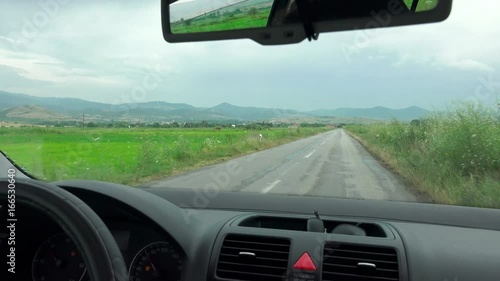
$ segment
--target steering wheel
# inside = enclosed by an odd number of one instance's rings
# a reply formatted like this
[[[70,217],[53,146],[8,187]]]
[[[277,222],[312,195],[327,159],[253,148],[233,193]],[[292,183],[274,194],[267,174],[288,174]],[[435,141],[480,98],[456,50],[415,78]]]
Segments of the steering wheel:
[[[15,200],[16,206],[27,205],[45,214],[58,223],[65,232],[73,241],[83,257],[90,280],[99,281],[124,281],[128,280],[128,272],[122,255],[117,244],[108,228],[95,212],[81,200],[67,191],[57,186],[39,181],[27,179],[16,179],[15,186]],[[0,197],[2,201],[7,198],[9,182],[7,179],[0,179]]]

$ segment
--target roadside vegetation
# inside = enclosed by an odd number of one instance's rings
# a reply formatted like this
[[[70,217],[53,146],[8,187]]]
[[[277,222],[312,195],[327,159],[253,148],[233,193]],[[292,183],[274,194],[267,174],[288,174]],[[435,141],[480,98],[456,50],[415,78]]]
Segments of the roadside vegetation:
[[[478,107],[467,104],[459,104],[447,112],[443,113],[435,113],[428,118],[405,123],[397,121],[367,125],[348,125],[347,130],[361,141],[364,146],[394,170],[407,179],[417,188],[431,196],[437,203],[470,206],[500,208],[500,130],[499,117],[495,111],[482,107]]]
[[[40,179],[50,181],[70,179],[89,179],[115,182],[125,184],[138,184],[146,181],[171,175],[178,172],[222,161],[272,147],[327,131],[328,127],[263,128],[257,125],[261,129],[215,128],[168,128],[84,128],[48,128],[34,127],[0,128],[0,149],[13,159],[30,173]]]

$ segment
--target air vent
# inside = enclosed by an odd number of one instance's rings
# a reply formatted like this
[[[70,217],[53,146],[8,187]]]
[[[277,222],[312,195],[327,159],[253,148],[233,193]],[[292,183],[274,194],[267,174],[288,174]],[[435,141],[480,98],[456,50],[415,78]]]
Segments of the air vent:
[[[245,219],[238,224],[241,227],[276,229],[284,230],[303,231],[307,231],[307,227],[308,219],[302,218],[279,217],[261,216],[253,216]],[[353,221],[333,220],[323,219],[324,227],[326,228],[328,233],[334,233],[334,230],[340,225],[352,225],[361,228],[366,234],[369,237],[388,238],[388,234],[382,225],[377,223]]]
[[[379,247],[342,244],[332,244],[325,244],[323,263],[323,281],[331,280],[338,281],[395,281],[399,280],[399,270],[397,253],[395,249]]]
[[[224,241],[221,250],[217,267],[217,276],[224,279],[248,281],[260,280],[273,281],[282,281],[288,266],[290,247],[290,241],[285,239],[263,237],[257,236],[228,235]]]

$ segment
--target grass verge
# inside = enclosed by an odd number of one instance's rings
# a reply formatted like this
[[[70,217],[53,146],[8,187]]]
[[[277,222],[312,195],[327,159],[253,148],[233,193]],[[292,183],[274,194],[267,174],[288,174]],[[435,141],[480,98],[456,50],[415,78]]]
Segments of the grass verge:
[[[419,191],[429,195],[437,203],[479,207],[500,208],[500,128],[497,115],[492,111],[488,109],[465,104],[460,104],[445,113],[435,113],[431,116],[423,120],[416,120],[410,123],[405,123],[397,121],[368,125],[354,125],[347,127],[348,131],[359,139],[369,150],[403,177],[413,184]]]

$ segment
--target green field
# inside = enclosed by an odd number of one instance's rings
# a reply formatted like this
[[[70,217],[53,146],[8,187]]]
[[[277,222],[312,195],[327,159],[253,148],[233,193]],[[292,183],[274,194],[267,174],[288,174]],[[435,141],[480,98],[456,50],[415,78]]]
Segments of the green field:
[[[435,113],[432,117],[419,121],[414,121],[410,124],[396,121],[371,125],[354,125],[348,127],[348,131],[357,136],[368,149],[410,182],[421,191],[429,195],[438,203],[471,206],[500,208],[500,126],[498,114],[492,110],[470,105],[459,105],[445,113]]]
[[[426,11],[434,9],[437,5],[439,1],[440,0],[420,0],[418,3],[416,10],[417,12]],[[405,4],[410,8],[415,0],[404,0]]]
[[[136,184],[155,178],[167,176],[180,171],[192,169],[200,166],[217,162],[271,147],[326,131],[326,128],[274,128],[266,130],[206,129],[101,129],[85,130],[74,128],[0,128],[0,149],[8,154],[19,165],[38,178],[49,181],[69,179],[90,179],[108,181],[126,184]],[[263,134],[263,141],[259,140],[259,134]]]
[[[269,19],[273,2],[268,0],[254,0],[252,1],[246,1],[204,14],[194,18],[188,19],[184,19],[171,23],[171,32],[174,34],[209,32],[233,30],[266,27]]]

